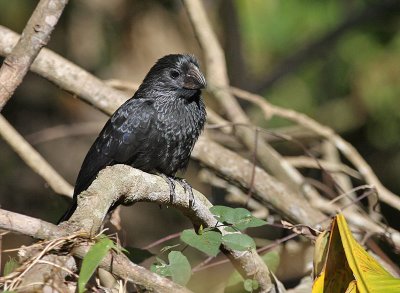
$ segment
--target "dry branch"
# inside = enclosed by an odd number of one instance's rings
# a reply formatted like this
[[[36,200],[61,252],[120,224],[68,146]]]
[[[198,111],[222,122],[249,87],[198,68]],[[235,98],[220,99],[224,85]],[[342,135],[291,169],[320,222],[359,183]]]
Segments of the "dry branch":
[[[126,94],[111,88],[98,79],[79,67],[47,49],[43,49],[31,67],[33,71],[43,76],[62,88],[78,96],[98,109],[103,112],[109,114],[113,113],[120,104],[127,98]],[[356,214],[347,214],[349,221],[354,225],[363,229],[367,227],[372,231],[385,234],[387,232],[392,233],[393,240],[396,245],[400,246],[400,237],[398,232],[392,229],[387,230],[383,227],[371,222],[367,217]],[[0,26],[0,54],[7,54],[18,38],[18,35],[8,29]],[[272,109],[278,109],[279,113],[286,114],[282,116],[289,118],[293,117],[302,119],[295,123],[298,123],[312,130],[316,122],[302,114],[291,110],[281,108],[271,105]],[[311,203],[324,212],[331,213],[337,210],[334,205],[327,204],[327,200],[322,200],[318,195]],[[86,82],[82,83],[82,79],[76,79],[76,77],[86,77]],[[234,94],[239,95],[238,91],[236,88]],[[93,93],[98,94],[98,96],[92,96]],[[248,95],[248,97],[255,97],[255,95]],[[274,113],[268,112],[271,116]],[[196,145],[193,151],[196,151]],[[97,86],[100,90],[96,89]]]
[[[186,216],[190,219],[194,226],[215,227],[218,223],[209,210],[212,205],[202,194],[194,190],[195,201],[192,207],[189,206],[189,201],[185,190],[178,184],[175,189],[176,195],[173,203],[170,203],[169,186],[162,177],[146,173],[126,165],[116,165],[102,170],[89,188],[78,196],[78,207],[68,222],[61,223],[61,226],[64,230],[64,235],[68,235],[77,232],[93,236],[98,232],[109,209],[114,203],[119,202],[126,204],[130,204],[143,201],[166,205],[174,207],[178,209]],[[263,292],[270,292],[274,286],[270,278],[271,274],[262,260],[254,249],[246,251],[236,251],[224,246],[223,251],[245,278],[256,279],[260,285]],[[7,217],[0,218],[0,228],[8,229],[13,231],[24,232],[18,224],[17,220],[10,217],[10,211]],[[220,228],[222,234],[231,233],[226,231],[224,227]],[[51,227],[48,223],[46,231]],[[15,227],[19,227],[18,231]],[[41,229],[38,233],[42,233]]]
[[[1,111],[16,89],[22,81],[29,69],[29,67],[38,54],[41,48],[46,45],[50,38],[50,35],[58,21],[66,4],[68,3],[68,0],[41,0],[32,14],[18,42],[4,61],[0,69],[0,111]]]
[[[13,149],[26,163],[29,167],[42,177],[56,193],[61,194],[68,197],[72,197],[73,187],[61,176],[57,172],[25,139],[14,129],[2,115],[0,115],[0,134],[4,139]]]
[[[47,79],[63,89],[75,95],[84,98],[82,99],[96,108],[105,113],[110,115],[130,96],[125,93],[114,89],[104,84],[101,80],[64,58],[48,49],[44,48],[40,52],[30,68],[34,72]],[[0,55],[7,56],[10,54],[12,49],[19,39],[19,35],[5,27],[0,26]]]
[[[241,98],[254,103],[259,106],[264,113],[267,119],[269,119],[273,116],[277,116],[285,118],[309,129],[329,141],[337,147],[356,168],[365,179],[368,184],[373,185],[377,188],[379,195],[379,199],[400,211],[400,197],[393,193],[383,186],[368,164],[353,146],[338,135],[330,128],[320,124],[316,121],[301,113],[288,109],[277,106],[271,104],[262,97],[236,88],[231,88],[232,93]]]
[[[170,201],[169,186],[162,177],[146,173],[126,165],[116,165],[111,167],[106,168],[100,172],[97,178],[86,191],[82,192],[78,197],[78,208],[67,223],[62,225],[70,231],[76,228],[90,234],[97,233],[109,209],[114,203],[119,202],[125,204],[132,204],[138,202],[151,202],[165,205],[176,208],[189,218],[195,227],[217,227],[218,222],[209,210],[212,205],[205,196],[193,189],[195,201],[191,207],[186,192],[181,185],[176,185],[175,191],[176,195],[173,202]],[[254,249],[247,251],[236,251],[224,246],[222,250],[231,261],[236,268],[241,272],[244,278],[256,279],[263,291],[268,292],[274,287],[270,277],[271,274],[262,260]],[[222,234],[228,234],[224,227],[219,228]],[[87,217],[89,210],[91,214],[90,218]]]
[[[172,292],[190,293],[191,291],[181,286],[176,284],[169,280],[149,271],[146,269],[133,263],[123,254],[116,254],[115,252],[111,252],[100,262],[100,267],[112,272],[122,279],[126,279],[157,292],[163,292],[167,293]],[[39,239],[58,239],[70,235],[64,230],[50,223],[16,213],[0,209],[0,227],[4,229],[33,237]],[[82,259],[86,255],[90,248],[90,244],[84,243],[77,246],[73,249],[72,254]]]
[[[207,69],[207,75],[209,87],[217,101],[222,106],[222,110],[227,116],[232,123],[240,125],[249,125],[250,127],[237,127],[234,133],[251,152],[255,149],[254,136],[254,131],[251,129],[251,122],[234,97],[229,91],[225,90],[229,88],[229,83],[227,73],[224,53],[209,22],[204,8],[200,0],[183,0],[185,6],[196,35],[203,50],[205,57]],[[319,196],[318,192],[304,180],[303,176],[294,168],[274,149],[264,141],[260,141],[257,146],[256,158],[266,170],[270,172],[281,181],[287,183],[289,187],[296,191],[301,192],[311,200],[316,200]]]
[[[304,198],[299,196],[273,177],[257,166],[255,169],[255,178],[253,187],[254,197],[267,206],[271,206],[280,214],[287,218],[299,223],[313,226],[325,219],[325,215],[313,208]],[[210,140],[205,136],[201,136],[192,153],[192,156],[224,178],[246,189],[250,188],[251,181],[250,181],[253,170],[253,164],[235,153]]]

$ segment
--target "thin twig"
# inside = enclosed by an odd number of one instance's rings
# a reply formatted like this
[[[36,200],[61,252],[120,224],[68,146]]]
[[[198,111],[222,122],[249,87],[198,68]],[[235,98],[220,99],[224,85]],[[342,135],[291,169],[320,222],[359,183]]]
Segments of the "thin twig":
[[[356,168],[365,179],[367,183],[376,187],[378,191],[380,200],[397,209],[400,210],[400,197],[390,191],[384,187],[367,163],[353,146],[338,135],[330,128],[319,123],[304,114],[277,106],[271,104],[262,97],[236,88],[231,88],[230,91],[238,97],[254,103],[258,105],[264,113],[266,119],[270,119],[273,116],[283,117],[307,128],[311,130],[325,138],[335,145],[337,149],[341,151],[346,157]]]
[[[14,129],[2,115],[0,115],[0,134],[19,156],[25,161],[28,166],[42,177],[56,193],[72,198],[73,188],[62,176],[60,176],[57,172],[21,135]]]
[[[179,232],[177,233],[175,233],[168,235],[149,244],[143,248],[141,249],[147,250],[151,249],[153,247],[163,243],[169,240],[174,239],[180,236],[181,233]]]
[[[98,133],[102,125],[98,122],[84,122],[82,123],[68,124],[64,124],[51,127],[32,133],[26,136],[26,140],[30,142],[30,143],[34,145],[39,144],[50,141],[64,138],[73,136],[92,135],[98,134]]]

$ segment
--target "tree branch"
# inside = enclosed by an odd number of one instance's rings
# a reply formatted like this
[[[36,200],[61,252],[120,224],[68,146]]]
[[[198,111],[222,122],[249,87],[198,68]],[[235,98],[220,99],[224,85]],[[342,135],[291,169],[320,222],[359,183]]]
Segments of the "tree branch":
[[[270,119],[273,116],[277,116],[285,118],[309,129],[329,141],[337,147],[356,168],[365,179],[367,183],[376,187],[378,191],[380,200],[397,209],[400,210],[400,197],[388,190],[379,180],[371,168],[354,147],[337,134],[330,128],[321,124],[305,115],[292,110],[276,106],[271,104],[262,97],[236,88],[231,88],[232,93],[243,99],[251,102],[257,104],[264,113],[266,119]]]
[[[111,272],[122,279],[126,279],[154,291],[167,293],[170,292],[176,292],[189,293],[191,291],[169,280],[149,271],[146,269],[133,263],[123,254],[118,254],[114,252],[110,252],[101,262],[99,267]],[[50,223],[34,218],[0,209],[0,227],[9,231],[24,234],[39,239],[50,240],[65,237],[70,235],[67,231]],[[86,255],[92,245],[88,243],[78,244],[73,250],[72,254],[82,259]]]
[[[50,38],[50,35],[58,21],[66,4],[68,3],[68,0],[41,0],[34,11],[23,31],[21,38],[4,61],[0,69],[0,111],[1,111],[16,89],[22,81],[29,69],[29,67],[38,54],[41,48],[46,45]]]
[[[61,225],[71,232],[76,229],[82,230],[90,234],[96,233],[100,228],[104,218],[113,204],[117,202],[129,205],[138,202],[151,202],[177,208],[187,217],[191,220],[192,224],[196,227],[216,227],[221,226],[209,210],[212,205],[205,196],[193,189],[195,201],[191,207],[187,195],[183,187],[177,184],[175,190],[176,196],[171,204],[170,197],[169,186],[166,181],[162,177],[146,173],[126,165],[115,165],[101,170],[97,178],[86,191],[83,191],[78,197],[78,207],[68,222]],[[246,251],[237,251],[223,245],[222,250],[231,261],[236,268],[241,272],[244,278],[256,279],[263,291],[268,292],[273,289],[273,284],[270,277],[271,273],[257,253],[254,249]],[[229,234],[224,227],[219,227],[221,234]]]
[[[189,201],[184,188],[177,184],[175,191],[176,195],[173,203],[170,202],[169,185],[162,177],[146,173],[126,165],[115,165],[102,170],[89,188],[78,196],[78,207],[68,222],[63,222],[60,226],[64,231],[61,235],[70,235],[73,231],[93,236],[97,234],[110,207],[115,203],[132,204],[138,202],[151,202],[175,207],[191,220],[194,226],[213,227],[219,226],[217,221],[208,209],[213,205],[200,193],[193,189],[195,199],[193,206],[189,206]],[[267,267],[254,249],[246,251],[237,251],[224,246],[222,250],[245,278],[256,279],[264,292],[270,292],[274,286],[270,278],[271,274]],[[10,212],[6,212],[4,216],[0,218],[0,227],[27,234],[16,219],[10,219]],[[27,228],[32,232],[36,233],[44,239],[43,231],[51,230],[53,234],[59,231],[53,229],[52,225],[41,222],[39,223],[31,223],[33,228]],[[218,227],[222,234],[229,234],[224,227]],[[43,224],[45,229],[37,229]]]
[[[80,97],[85,101],[106,114],[110,115],[130,96],[123,92],[114,89],[106,85],[101,80],[64,58],[48,49],[43,48],[31,66],[31,70],[36,73],[52,82],[61,88],[71,93]],[[5,56],[11,53],[12,48],[18,41],[19,35],[5,27],[0,26],[0,55]]]
[[[255,178],[253,186],[254,197],[259,200],[264,204],[271,206],[281,215],[298,223],[302,223],[308,225],[313,226],[325,219],[325,215],[315,209],[307,202],[305,198],[300,196],[296,193],[289,189],[283,184],[268,174],[262,169],[256,166],[255,171]],[[246,190],[250,189],[251,181],[251,175],[253,171],[253,163],[245,159],[233,152],[212,141],[205,136],[201,136],[196,145],[192,153],[192,157],[208,167],[227,180],[245,188]]]
[[[257,159],[266,170],[283,182],[287,183],[290,188],[307,196],[311,200],[316,200],[319,196],[318,192],[310,185],[306,182],[300,172],[294,168],[274,149],[264,141],[259,141],[256,149],[254,139],[254,133],[251,122],[232,94],[228,91],[229,85],[224,54],[215,34],[212,29],[203,6],[199,0],[182,0],[185,6],[197,37],[205,55],[207,70],[207,76],[210,89],[231,122],[240,125],[249,125],[250,127],[236,127],[234,133],[250,151],[257,149],[256,155]]]
[[[43,178],[56,193],[61,194],[68,197],[72,197],[73,191],[73,187],[61,176],[58,173],[30,144],[14,129],[2,115],[0,115],[0,134],[4,139],[13,149],[25,162],[28,166]]]

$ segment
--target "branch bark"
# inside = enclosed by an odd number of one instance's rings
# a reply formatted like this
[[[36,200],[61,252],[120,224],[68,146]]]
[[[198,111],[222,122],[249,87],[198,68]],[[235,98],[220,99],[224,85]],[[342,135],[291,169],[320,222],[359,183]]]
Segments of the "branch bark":
[[[195,199],[193,206],[189,206],[189,201],[185,190],[178,184],[175,189],[176,197],[173,203],[170,203],[169,186],[162,177],[146,173],[126,165],[115,165],[102,170],[89,188],[78,196],[78,207],[68,222],[60,224],[61,230],[55,230],[52,225],[44,222],[32,223],[28,229],[41,238],[49,238],[45,235],[50,230],[50,236],[68,235],[77,232],[92,236],[97,234],[110,207],[115,203],[132,204],[138,202],[151,202],[175,207],[191,220],[194,226],[215,227],[220,226],[209,210],[212,205],[202,194],[193,189]],[[254,249],[246,251],[237,251],[223,245],[222,250],[244,277],[257,280],[261,288],[261,292],[274,292],[275,285],[271,279],[272,274]],[[10,212],[3,212],[3,217],[0,216],[0,228],[16,231],[28,234]],[[225,230],[225,227],[218,227],[222,234],[232,233]],[[43,224],[46,229],[39,229]]]
[[[307,128],[317,134],[326,139],[337,147],[356,168],[364,178],[368,184],[373,185],[377,188],[379,195],[379,199],[400,211],[400,197],[390,191],[383,185],[375,174],[372,169],[353,146],[338,135],[330,128],[321,124],[305,115],[292,110],[276,106],[271,104],[260,96],[232,87],[231,92],[239,97],[251,102],[257,104],[264,113],[265,117],[269,119],[273,116],[277,116],[285,118]]]
[[[66,91],[82,98],[86,102],[103,112],[110,115],[130,96],[123,92],[114,89],[104,84],[101,80],[64,58],[48,49],[43,48],[31,66],[32,71],[47,79]],[[5,27],[0,26],[0,55],[7,56],[11,53],[12,49],[19,39],[19,35]]]
[[[110,252],[102,261],[99,266],[104,269],[113,273],[122,279],[126,279],[152,290],[165,293],[172,292],[190,293],[191,291],[169,280],[149,271],[146,269],[133,263],[123,254],[118,254],[114,252]],[[44,239],[44,240],[61,238],[70,235],[67,231],[50,223],[34,218],[0,209],[0,227],[6,230],[23,234],[39,239]],[[72,252],[73,255],[83,259],[91,247],[90,243],[84,243],[76,246]]]
[[[100,229],[104,218],[113,204],[117,202],[129,205],[139,202],[151,202],[177,208],[189,219],[195,227],[216,227],[221,226],[209,210],[212,205],[204,195],[193,189],[194,199],[194,204],[190,206],[187,194],[183,187],[177,184],[175,190],[176,195],[173,203],[170,201],[169,186],[166,181],[162,177],[146,173],[126,165],[116,165],[103,169],[99,174],[97,178],[86,191],[82,192],[78,197],[78,207],[68,222],[61,224],[70,232],[78,229],[92,235]],[[271,273],[267,267],[254,249],[246,251],[237,251],[223,245],[221,250],[230,259],[232,263],[242,274],[245,279],[253,279],[257,280],[261,288],[261,292],[274,292],[274,284],[271,278]],[[219,227],[221,234],[229,234],[224,227]]]
[[[57,23],[68,0],[41,0],[31,16],[18,42],[4,61],[0,69],[0,111],[1,111],[16,89],[22,81],[28,71],[31,64],[38,54],[41,48],[46,45],[50,38],[51,33]]]
[[[267,206],[272,206],[278,213],[295,222],[313,226],[322,221],[326,216],[311,206],[305,199],[286,187],[286,186],[271,176],[259,167],[255,167],[255,178],[253,186],[254,197]],[[212,141],[203,135],[201,136],[192,153],[192,157],[204,164],[222,177],[248,190],[250,189],[253,166],[252,162],[245,159],[233,152]]]

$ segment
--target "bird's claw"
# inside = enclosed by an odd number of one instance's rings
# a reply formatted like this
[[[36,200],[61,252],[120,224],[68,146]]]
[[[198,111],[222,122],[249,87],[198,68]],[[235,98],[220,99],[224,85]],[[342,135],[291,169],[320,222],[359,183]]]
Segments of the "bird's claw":
[[[188,184],[186,180],[181,178],[177,178],[164,175],[166,174],[161,174],[161,175],[168,184],[169,185],[170,193],[170,203],[173,204],[176,198],[175,185],[175,181],[177,181],[184,189],[186,195],[188,192],[189,198],[189,208],[193,207],[195,200],[194,201],[194,196],[192,188],[190,184]]]
[[[189,195],[189,208],[193,207],[194,203],[194,196],[193,191],[191,186],[185,179],[181,178],[177,178],[177,180],[181,185],[184,189],[186,195],[187,192]]]
[[[172,204],[175,200],[176,199],[175,186],[174,177],[167,176],[163,174],[161,174],[161,175],[168,184],[169,185],[170,195],[170,203]]]

